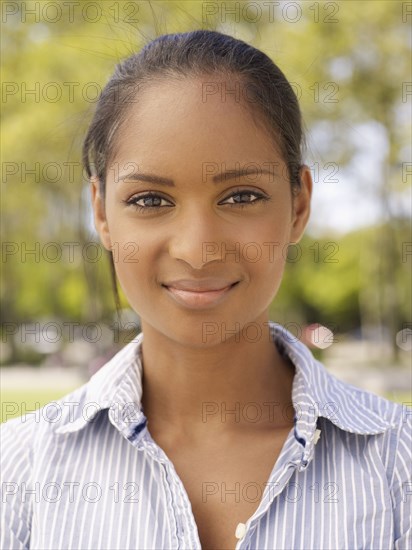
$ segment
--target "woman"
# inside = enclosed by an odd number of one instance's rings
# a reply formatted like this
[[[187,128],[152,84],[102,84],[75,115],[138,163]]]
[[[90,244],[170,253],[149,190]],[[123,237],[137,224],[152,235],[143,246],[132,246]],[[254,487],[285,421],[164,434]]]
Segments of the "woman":
[[[281,71],[265,54],[243,42],[217,32],[199,31],[161,36],[120,64],[103,92],[84,143],[84,163],[90,178],[95,225],[128,301],[140,318],[142,331],[82,387],[59,401],[59,407],[45,407],[37,418],[11,420],[3,426],[4,492],[3,548],[242,549],[411,548],[410,501],[411,414],[399,405],[335,379],[312,355],[306,346],[269,318],[269,308],[281,284],[288,244],[299,242],[309,217],[312,182],[310,172],[301,159],[302,134],[300,109],[293,90]]]

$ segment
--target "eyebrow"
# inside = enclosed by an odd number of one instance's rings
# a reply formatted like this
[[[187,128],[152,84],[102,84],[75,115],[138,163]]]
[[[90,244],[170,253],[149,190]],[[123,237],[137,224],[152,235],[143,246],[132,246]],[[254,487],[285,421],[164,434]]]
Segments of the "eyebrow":
[[[216,184],[230,180],[254,174],[268,174],[272,176],[276,175],[276,173],[267,169],[253,168],[248,169],[232,170],[225,171],[212,177],[212,182]],[[157,184],[165,186],[174,187],[175,183],[173,179],[159,176],[153,174],[131,173],[119,177],[118,180],[121,181],[127,180],[134,181],[140,181],[153,184]]]

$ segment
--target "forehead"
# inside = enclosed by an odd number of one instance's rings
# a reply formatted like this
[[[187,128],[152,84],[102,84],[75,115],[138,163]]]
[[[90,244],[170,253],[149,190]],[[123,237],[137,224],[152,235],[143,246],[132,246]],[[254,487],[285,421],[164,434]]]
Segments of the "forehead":
[[[134,101],[127,107],[127,115],[116,140],[117,156],[147,159],[157,158],[157,162],[175,159],[181,161],[183,156],[186,162],[216,160],[224,158],[228,162],[239,162],[249,159],[280,159],[272,138],[257,108],[248,97],[245,85],[234,77],[229,80],[215,75],[205,75],[200,77],[163,79],[152,82],[139,90]]]

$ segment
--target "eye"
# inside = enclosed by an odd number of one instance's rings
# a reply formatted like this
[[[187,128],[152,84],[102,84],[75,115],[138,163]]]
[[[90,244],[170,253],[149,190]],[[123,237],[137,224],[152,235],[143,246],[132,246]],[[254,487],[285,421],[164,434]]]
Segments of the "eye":
[[[156,193],[146,193],[142,195],[136,195],[127,200],[121,201],[128,206],[131,206],[143,213],[147,213],[159,210],[162,208],[173,206],[167,199]],[[262,201],[267,201],[271,199],[256,191],[255,190],[237,190],[224,201],[219,203],[219,205],[227,204],[232,207],[237,207],[244,208],[245,206],[254,205]],[[242,200],[246,197],[255,197],[255,200]],[[169,205],[161,205],[162,201],[169,202]],[[231,200],[233,202],[227,202]]]
[[[127,205],[132,206],[141,211],[146,213],[150,210],[153,211],[164,207],[160,204],[162,200],[166,201],[166,199],[158,194],[152,193],[148,193],[143,195],[138,196],[134,196],[128,200],[122,201]],[[137,203],[143,200],[143,204],[139,204]]]
[[[256,191],[248,190],[238,190],[231,195],[227,200],[233,199],[233,202],[225,202],[225,204],[229,204],[230,206],[234,206],[243,207],[249,205],[253,205],[258,203],[261,201],[269,200],[269,198],[260,193]],[[246,197],[244,196],[248,196],[257,197],[253,200],[242,200],[242,197]]]

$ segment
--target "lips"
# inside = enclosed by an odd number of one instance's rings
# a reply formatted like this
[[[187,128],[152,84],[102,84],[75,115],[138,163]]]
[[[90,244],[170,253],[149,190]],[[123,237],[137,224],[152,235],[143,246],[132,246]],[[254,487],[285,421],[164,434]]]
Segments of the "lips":
[[[198,280],[192,279],[182,279],[169,282],[162,284],[164,286],[178,290],[194,292],[207,292],[216,291],[220,290],[225,289],[237,283],[239,281],[232,281],[224,279],[212,278],[207,279]]]
[[[224,286],[221,279],[218,285],[216,279],[212,285],[210,279],[207,283],[198,281],[185,281],[173,282],[173,286],[162,285],[166,290],[169,296],[175,301],[181,305],[194,309],[202,309],[215,306],[223,300],[237,285],[239,281]],[[193,287],[190,289],[187,287]]]

